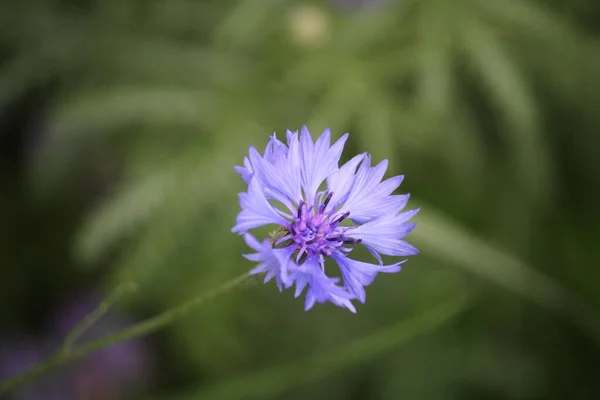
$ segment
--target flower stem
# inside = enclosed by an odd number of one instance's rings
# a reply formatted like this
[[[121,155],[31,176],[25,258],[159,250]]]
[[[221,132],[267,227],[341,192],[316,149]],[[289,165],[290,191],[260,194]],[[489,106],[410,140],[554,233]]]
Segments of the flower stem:
[[[189,314],[202,304],[243,284],[255,281],[254,277],[244,273],[202,296],[198,296],[160,314],[135,324],[126,329],[74,348],[67,352],[63,349],[36,366],[19,375],[0,383],[0,394],[6,393],[23,384],[47,373],[56,368],[94,352],[117,343],[154,332]]]
[[[131,282],[126,282],[117,286],[115,290],[107,296],[107,298],[103,301],[77,325],[67,334],[60,351],[65,354],[69,353],[76,342],[85,332],[107,313],[111,306],[127,291],[133,291],[136,289],[136,285]]]

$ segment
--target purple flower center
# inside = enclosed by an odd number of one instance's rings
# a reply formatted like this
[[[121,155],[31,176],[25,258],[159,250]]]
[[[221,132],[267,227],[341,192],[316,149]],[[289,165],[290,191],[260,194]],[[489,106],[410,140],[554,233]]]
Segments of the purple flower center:
[[[355,239],[345,238],[344,234],[345,230],[338,225],[349,216],[350,212],[339,213],[333,209],[327,210],[327,207],[334,193],[330,191],[322,204],[318,206],[308,206],[306,202],[300,201],[296,217],[292,222],[289,230],[289,234],[282,238],[282,241],[287,240],[292,240],[298,248],[298,259],[305,254],[313,258],[321,254],[328,257],[343,244],[352,244],[359,243],[361,239]]]

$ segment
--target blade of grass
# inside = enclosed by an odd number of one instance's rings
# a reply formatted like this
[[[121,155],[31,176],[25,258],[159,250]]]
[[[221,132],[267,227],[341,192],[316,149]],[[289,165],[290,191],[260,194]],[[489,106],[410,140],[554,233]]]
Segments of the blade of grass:
[[[431,211],[431,207],[424,206],[418,217],[418,226],[411,235],[412,240],[416,243],[423,253],[427,252],[434,256],[451,262],[480,277],[523,297],[544,308],[558,312],[569,318],[600,345],[600,320],[598,312],[583,302],[567,289],[554,280],[531,267],[511,254],[492,245],[470,233],[457,223],[435,211]]]
[[[464,297],[447,301],[439,306],[389,327],[380,330],[326,353],[312,356],[285,364],[272,367],[218,383],[200,390],[176,396],[177,399],[223,399],[232,400],[259,399],[278,394],[290,389],[322,378],[351,366],[359,364],[439,328],[452,320],[472,304],[472,299]]]

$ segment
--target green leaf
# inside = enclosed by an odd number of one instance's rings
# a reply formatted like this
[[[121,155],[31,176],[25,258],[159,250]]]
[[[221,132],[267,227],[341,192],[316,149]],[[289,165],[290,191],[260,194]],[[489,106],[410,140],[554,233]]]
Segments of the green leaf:
[[[231,169],[235,162],[228,153],[215,152],[209,156],[192,153],[188,159],[181,159],[171,167],[158,172],[135,184],[129,183],[126,190],[106,203],[92,213],[77,238],[76,251],[80,259],[87,262],[94,261],[120,239],[127,236],[143,223],[151,219],[158,211],[167,215],[163,218],[176,218],[174,211],[185,220],[189,216],[185,213],[200,209],[205,205],[219,198],[223,190],[230,190],[234,174]],[[156,245],[153,240],[150,246]]]
[[[454,264],[481,278],[491,282],[522,297],[546,309],[556,312],[570,319],[600,345],[600,314],[594,310],[567,289],[506,251],[501,249],[470,233],[456,222],[444,216],[429,206],[423,205],[418,217],[418,226],[410,235],[422,252]]]
[[[515,156],[516,162],[512,167],[520,173],[522,189],[538,201],[543,199],[549,190],[550,181],[548,177],[550,166],[547,145],[539,129],[538,112],[537,105],[517,63],[511,57],[492,27],[484,25],[477,20],[475,15],[464,19],[462,26],[462,46],[464,51],[468,56],[483,85],[489,92],[492,102],[496,105],[503,115],[505,124],[504,130]]]

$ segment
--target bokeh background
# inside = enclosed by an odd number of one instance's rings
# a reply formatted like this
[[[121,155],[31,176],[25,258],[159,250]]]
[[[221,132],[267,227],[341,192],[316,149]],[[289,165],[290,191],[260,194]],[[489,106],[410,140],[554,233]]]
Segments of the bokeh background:
[[[315,135],[330,126],[335,137],[351,132],[344,159],[364,150],[391,163],[388,175],[405,174],[402,192],[411,192],[410,208],[422,207],[410,239],[421,251],[399,274],[382,276],[368,288],[368,301],[355,315],[331,305],[319,305],[306,314],[291,292],[279,293],[274,284],[245,287],[223,296],[157,333],[104,350],[16,390],[6,398],[39,400],[190,399],[600,399],[600,246],[600,41],[600,3],[594,0],[341,0],[319,1],[261,0],[25,0],[0,3],[0,379],[10,377],[55,352],[69,329],[114,290],[122,292],[107,315],[81,339],[89,340],[153,315],[215,287],[253,267],[241,254],[247,251],[242,239],[230,233],[238,209],[237,194],[245,188],[234,170],[252,144],[262,149],[270,134],[307,125]]]

